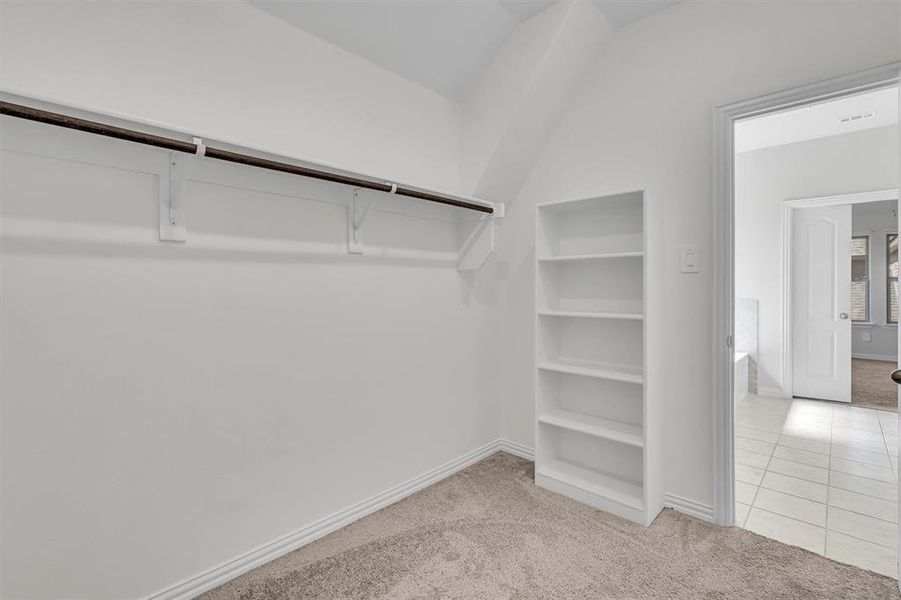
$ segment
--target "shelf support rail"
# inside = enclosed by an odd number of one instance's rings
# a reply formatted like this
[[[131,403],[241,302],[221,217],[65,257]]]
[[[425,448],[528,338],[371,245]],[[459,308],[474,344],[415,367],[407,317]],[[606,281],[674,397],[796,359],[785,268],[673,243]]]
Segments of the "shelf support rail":
[[[160,194],[160,241],[186,242],[185,178],[186,163],[188,159],[186,155],[178,152],[170,152],[168,164],[168,194]]]
[[[0,114],[27,120],[166,149],[173,151],[305,177],[437,203],[491,215],[495,213],[495,204],[487,201],[424,189],[374,178],[346,171],[329,170],[314,164],[300,164],[267,158],[243,152],[205,145],[198,137],[192,142],[76,117],[31,106],[0,100]]]

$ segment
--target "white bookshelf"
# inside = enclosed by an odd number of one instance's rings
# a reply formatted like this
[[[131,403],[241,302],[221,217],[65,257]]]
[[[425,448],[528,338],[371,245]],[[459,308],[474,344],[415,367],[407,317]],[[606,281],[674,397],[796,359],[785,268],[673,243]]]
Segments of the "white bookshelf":
[[[643,190],[573,201],[545,203],[537,207],[536,228],[536,484],[647,526],[663,507],[661,459],[662,437],[660,408],[656,396],[656,367],[650,345],[655,321],[647,300],[649,286],[655,285],[648,273],[655,266],[650,250],[657,246],[654,236],[648,235],[651,207]]]

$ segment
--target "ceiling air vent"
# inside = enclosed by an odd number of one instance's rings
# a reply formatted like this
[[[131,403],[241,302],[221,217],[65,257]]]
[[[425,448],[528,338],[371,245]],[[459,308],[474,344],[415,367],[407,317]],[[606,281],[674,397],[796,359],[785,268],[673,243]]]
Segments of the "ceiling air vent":
[[[854,123],[873,118],[877,115],[877,111],[866,111],[868,112],[859,113],[851,115],[844,116],[839,118],[839,124],[845,125]]]

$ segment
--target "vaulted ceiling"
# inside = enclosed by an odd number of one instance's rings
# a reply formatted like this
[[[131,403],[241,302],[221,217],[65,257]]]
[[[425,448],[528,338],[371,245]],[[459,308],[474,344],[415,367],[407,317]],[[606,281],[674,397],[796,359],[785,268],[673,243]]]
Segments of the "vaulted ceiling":
[[[455,100],[462,98],[517,25],[553,4],[556,0],[380,0],[318,1],[304,0],[246,0],[264,11],[400,75]],[[615,27],[622,27],[655,11],[675,3],[674,1],[619,1],[593,0],[598,8]]]

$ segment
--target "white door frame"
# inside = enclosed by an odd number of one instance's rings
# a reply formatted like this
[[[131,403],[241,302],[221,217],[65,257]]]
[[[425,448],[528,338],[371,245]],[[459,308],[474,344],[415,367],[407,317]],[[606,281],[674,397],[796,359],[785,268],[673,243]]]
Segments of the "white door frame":
[[[734,332],[734,125],[737,120],[792,108],[815,102],[890,86],[898,84],[901,61],[888,65],[723,106],[714,108],[713,238],[713,332],[712,345],[713,375],[712,379],[714,518],[716,524],[730,526],[734,523],[734,422],[733,383],[734,357],[732,343]]]
[[[789,399],[793,397],[793,364],[792,305],[793,281],[792,258],[792,221],[795,210],[809,208],[848,204],[856,204],[881,201],[898,200],[899,196],[898,189],[891,189],[857,193],[800,199],[787,200],[783,204],[782,227],[782,371],[781,393],[783,397]]]

